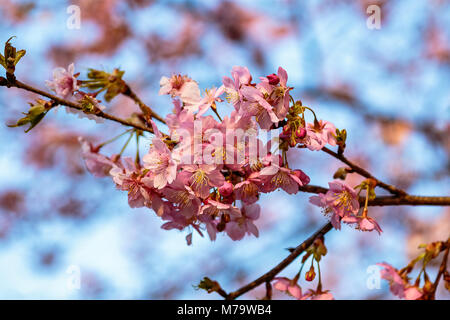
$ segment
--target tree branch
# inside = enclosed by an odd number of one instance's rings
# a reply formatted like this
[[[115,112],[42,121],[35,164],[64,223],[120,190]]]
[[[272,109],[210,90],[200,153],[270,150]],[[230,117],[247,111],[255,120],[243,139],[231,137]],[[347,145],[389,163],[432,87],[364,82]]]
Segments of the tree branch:
[[[156,119],[162,123],[166,123],[164,119],[156,113],[141,100],[131,88],[128,84],[125,83],[125,90],[121,93],[126,96],[127,96],[133,100],[139,107],[145,116],[146,115],[150,115],[151,117]]]
[[[0,77],[0,86],[14,87],[38,94],[39,95],[46,97],[56,102],[56,104],[65,106],[82,111],[84,109],[78,104],[58,97],[54,95],[33,87],[22,82],[16,79],[13,81],[6,80],[4,77]],[[95,114],[96,116],[128,126],[143,131],[153,133],[153,129],[130,121],[128,120],[122,119],[104,112],[100,111],[99,113]]]
[[[392,185],[387,184],[376,178],[374,176],[364,169],[355,164],[346,158],[343,154],[339,154],[325,147],[321,150],[332,156],[338,159],[349,166],[353,171],[363,176],[364,177],[372,179],[376,181],[378,186],[388,191],[392,194],[397,195],[404,196],[408,193]]]

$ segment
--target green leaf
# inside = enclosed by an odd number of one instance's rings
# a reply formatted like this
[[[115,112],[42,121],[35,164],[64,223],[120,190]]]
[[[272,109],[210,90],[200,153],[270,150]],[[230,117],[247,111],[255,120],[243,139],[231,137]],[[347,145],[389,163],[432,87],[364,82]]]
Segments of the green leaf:
[[[14,64],[17,65],[17,64],[20,60],[26,53],[26,50],[19,50],[16,54],[15,60]]]
[[[0,65],[4,67],[6,70],[6,64],[4,56],[1,54],[0,55]]]
[[[43,104],[39,103],[36,104],[31,106],[28,112],[29,113],[24,113],[25,115],[26,116],[22,118],[17,121],[16,124],[12,125],[6,125],[9,127],[18,127],[30,124],[30,127],[24,131],[27,133],[31,130],[43,119],[47,112],[48,111]]]

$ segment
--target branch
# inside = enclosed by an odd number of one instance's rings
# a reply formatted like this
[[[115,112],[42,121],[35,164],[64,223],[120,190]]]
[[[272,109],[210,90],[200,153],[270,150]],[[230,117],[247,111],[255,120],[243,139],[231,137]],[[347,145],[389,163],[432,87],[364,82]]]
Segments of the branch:
[[[435,298],[435,294],[440,280],[443,275],[446,271],[447,269],[447,265],[450,248],[450,238],[449,238],[446,243],[446,247],[443,259],[441,264],[433,286],[432,292],[429,293],[433,300]]]
[[[146,115],[150,115],[151,117],[156,119],[162,123],[166,123],[164,119],[156,113],[141,100],[131,88],[128,84],[124,83],[125,85],[125,90],[121,93],[130,98],[137,104],[145,116]]]
[[[308,247],[312,245],[315,240],[316,239],[323,236],[332,229],[331,223],[328,223],[311,236],[301,244],[294,249],[287,257],[271,270],[255,280],[237,290],[232,292],[227,295],[226,299],[231,300],[235,299],[245,293],[255,288],[264,282],[268,282],[272,281],[275,276],[285,268],[307,249]]]
[[[65,106],[82,111],[84,109],[78,104],[58,97],[54,95],[28,85],[19,81],[15,79],[12,81],[8,80],[3,77],[0,77],[0,86],[14,87],[38,94],[39,95],[46,97],[56,102],[56,104]],[[101,111],[95,114],[96,116],[128,126],[143,131],[153,133],[153,128],[145,127],[139,124],[132,122],[128,120],[122,119]]]
[[[378,196],[374,199],[368,201],[368,206],[390,206],[409,205],[414,206],[421,205],[444,206],[450,206],[450,197],[440,196],[426,196],[404,195],[396,195],[394,196]],[[316,194],[321,193],[325,193],[329,190],[323,187],[312,185],[307,185],[299,188],[300,192],[312,193]],[[359,200],[360,203],[364,203],[366,197],[360,197]]]
[[[403,196],[407,195],[408,194],[404,191],[392,185],[387,184],[376,178],[374,176],[364,169],[355,164],[349,160],[343,155],[335,152],[325,147],[321,149],[323,151],[334,157],[338,159],[349,166],[353,171],[363,176],[364,177],[372,179],[376,181],[378,186],[390,192],[391,194]]]
[[[224,295],[223,289],[219,294],[228,300],[232,300],[253,289],[265,282],[267,283],[273,280],[274,277],[291,263],[309,247],[318,238],[323,236],[332,229],[331,223],[328,223],[297,247],[282,261],[272,269],[260,277],[237,290]],[[406,205],[443,205],[450,206],[450,197],[439,197],[417,196],[406,195],[404,196],[386,196],[378,197],[368,202],[368,206]],[[325,193],[328,189],[317,186],[303,186],[301,191],[315,193]],[[442,274],[447,266],[441,267],[440,274]],[[446,262],[448,255],[448,250],[447,248],[445,260]],[[364,199],[360,197],[360,202],[364,202]],[[438,278],[435,282],[437,286]]]

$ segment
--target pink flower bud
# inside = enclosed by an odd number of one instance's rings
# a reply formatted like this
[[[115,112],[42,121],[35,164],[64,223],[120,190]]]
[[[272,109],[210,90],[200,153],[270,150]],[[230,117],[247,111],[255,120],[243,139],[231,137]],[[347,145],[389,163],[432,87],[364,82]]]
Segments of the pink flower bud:
[[[305,128],[301,127],[299,127],[295,133],[297,138],[300,139],[302,139],[306,137],[307,132]]]
[[[219,191],[222,196],[227,197],[232,194],[233,190],[233,184],[227,181],[225,181],[223,185],[219,188]]]
[[[268,75],[267,78],[269,80],[269,84],[273,85],[277,85],[280,81],[279,77],[275,74],[270,74],[272,75]]]
[[[309,184],[310,180],[309,176],[306,175],[302,170],[298,169],[293,171],[296,176],[300,179],[303,184],[304,185],[305,185]]]

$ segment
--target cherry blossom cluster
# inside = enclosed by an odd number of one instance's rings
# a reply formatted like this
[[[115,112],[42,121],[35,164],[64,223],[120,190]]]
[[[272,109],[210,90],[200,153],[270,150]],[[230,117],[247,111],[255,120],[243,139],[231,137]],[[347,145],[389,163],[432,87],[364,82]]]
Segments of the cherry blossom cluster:
[[[211,240],[216,240],[217,233],[224,232],[233,240],[241,240],[246,234],[258,237],[259,232],[254,222],[260,217],[260,207],[257,202],[261,194],[281,189],[290,194],[294,194],[311,181],[302,170],[289,168],[286,152],[291,148],[306,148],[310,150],[321,150],[325,145],[342,146],[345,142],[345,130],[340,131],[330,122],[317,119],[313,110],[292,98],[290,91],[294,88],[287,86],[288,74],[281,66],[277,73],[262,77],[255,83],[247,67],[236,67],[231,70],[231,77],[223,77],[223,84],[201,92],[198,83],[187,76],[177,75],[161,78],[159,94],[170,96],[174,108],[159,127],[149,118],[153,136],[149,150],[142,158],[138,156],[134,159],[117,155],[108,157],[98,152],[104,144],[95,146],[81,138],[83,154],[88,169],[96,176],[110,176],[120,190],[128,191],[128,202],[131,207],[147,207],[152,209],[164,220],[163,229],[188,230],[187,243],[191,243],[194,229],[201,235],[206,231]],[[96,96],[104,90],[107,102],[123,90],[122,71],[116,70],[111,74],[91,69],[88,75],[89,80],[78,80],[72,63],[67,70],[61,68],[55,69],[53,80],[47,82],[48,87],[62,97],[90,103],[88,108],[80,111],[95,118],[95,110],[104,110]],[[329,192],[311,198],[311,203],[323,208],[324,213],[329,216],[335,228],[339,229],[341,221],[350,224],[355,224],[362,231],[381,230],[375,220],[367,216],[367,206],[360,210],[358,193],[344,182],[337,180],[330,183]],[[231,112],[222,118],[219,113],[218,104],[226,101],[232,105]],[[313,122],[307,122],[305,114],[309,110],[313,116]],[[92,93],[81,92],[81,87],[99,91]],[[138,141],[143,132],[132,130],[131,135],[135,134]],[[360,190],[366,187],[362,184]]]

